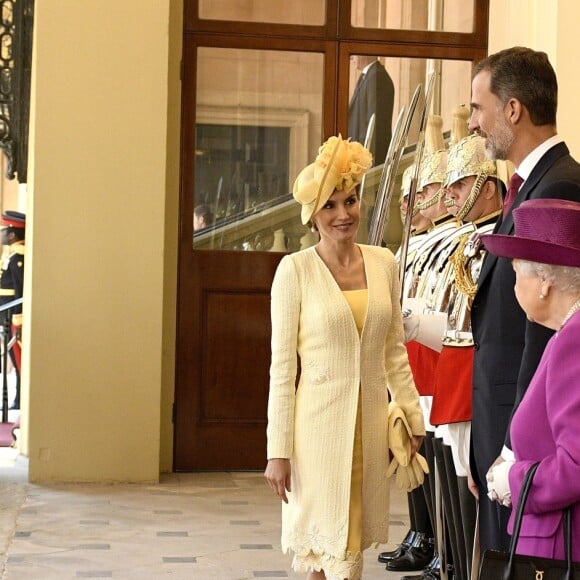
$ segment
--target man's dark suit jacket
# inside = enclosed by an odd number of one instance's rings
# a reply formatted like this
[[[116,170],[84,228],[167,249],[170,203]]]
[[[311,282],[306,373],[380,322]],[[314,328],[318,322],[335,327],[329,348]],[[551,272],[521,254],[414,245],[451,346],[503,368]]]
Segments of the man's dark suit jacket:
[[[352,140],[364,143],[368,124],[371,116],[375,112],[375,124],[374,135],[370,146],[370,150],[373,156],[373,165],[383,164],[387,152],[391,137],[394,100],[394,85],[392,79],[380,62],[376,61],[369,68],[363,79],[357,86],[349,104],[349,112],[348,135]]]
[[[506,531],[498,536],[498,528],[506,529],[509,512],[504,508],[500,509],[502,523],[498,526],[497,504],[493,504],[487,499],[486,473],[505,443],[509,446],[509,424],[512,413],[523,396],[539,362],[546,344],[554,331],[527,320],[514,295],[515,276],[510,259],[496,257],[488,253],[484,260],[478,282],[478,289],[472,306],[471,319],[475,351],[473,375],[473,412],[471,442],[471,472],[480,489],[480,530],[482,551],[488,548],[506,549],[509,538]],[[545,153],[522,186],[504,221],[500,218],[493,233],[514,234],[514,227],[512,211],[529,198],[554,198],[567,199],[580,202],[580,166],[570,155],[566,144],[559,143]],[[530,436],[534,436],[531,426]],[[495,517],[495,522],[488,520]]]

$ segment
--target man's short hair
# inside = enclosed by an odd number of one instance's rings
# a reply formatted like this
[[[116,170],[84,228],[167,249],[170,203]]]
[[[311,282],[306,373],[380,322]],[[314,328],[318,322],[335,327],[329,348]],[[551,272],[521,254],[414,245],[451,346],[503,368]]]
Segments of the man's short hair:
[[[556,74],[545,52],[540,52],[524,47],[514,47],[497,52],[489,56],[478,63],[474,70],[473,77],[484,71],[491,72],[490,89],[500,100],[504,105],[511,97],[519,100],[528,110],[532,123],[537,126],[544,125],[556,125],[556,120],[558,89]]]
[[[214,221],[214,217],[213,213],[208,205],[204,204],[199,204],[194,209],[194,214],[199,218],[203,218],[206,225],[210,225]]]

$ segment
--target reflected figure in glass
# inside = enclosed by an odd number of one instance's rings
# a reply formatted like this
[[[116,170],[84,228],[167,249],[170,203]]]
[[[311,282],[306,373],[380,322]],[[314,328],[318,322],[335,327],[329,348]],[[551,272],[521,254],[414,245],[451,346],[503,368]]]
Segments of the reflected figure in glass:
[[[351,58],[360,74],[349,105],[349,112],[348,135],[352,140],[365,144],[367,129],[371,116],[375,114],[375,123],[373,135],[368,145],[373,157],[373,165],[383,164],[391,138],[394,101],[394,84],[389,74],[376,57],[364,55],[353,55]]]

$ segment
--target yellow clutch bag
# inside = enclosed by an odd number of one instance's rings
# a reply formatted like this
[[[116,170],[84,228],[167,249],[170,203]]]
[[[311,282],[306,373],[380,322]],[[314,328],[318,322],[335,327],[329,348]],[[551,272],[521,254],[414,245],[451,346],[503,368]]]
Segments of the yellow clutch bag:
[[[388,432],[389,448],[393,456],[387,471],[387,478],[396,475],[396,482],[399,487],[409,492],[423,484],[425,475],[429,470],[428,465],[424,457],[417,452],[411,461],[411,442],[412,432],[403,409],[395,401],[391,401],[389,405]]]

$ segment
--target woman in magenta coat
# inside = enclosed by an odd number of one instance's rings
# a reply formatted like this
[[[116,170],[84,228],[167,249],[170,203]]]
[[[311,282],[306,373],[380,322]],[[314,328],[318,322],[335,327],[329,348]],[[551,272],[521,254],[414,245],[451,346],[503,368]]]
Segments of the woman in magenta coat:
[[[482,241],[490,252],[502,257],[512,258],[516,275],[515,294],[528,319],[556,331],[546,347],[536,373],[512,418],[510,431],[515,460],[501,463],[493,468],[488,483],[491,497],[506,505],[518,503],[524,476],[532,465],[539,462],[525,508],[521,531],[516,553],[549,558],[564,559],[562,509],[572,507],[572,559],[580,562],[580,247],[580,203],[553,199],[534,199],[524,202],[514,212],[515,236],[493,235],[482,236]],[[511,533],[513,529],[514,509],[507,529]]]

